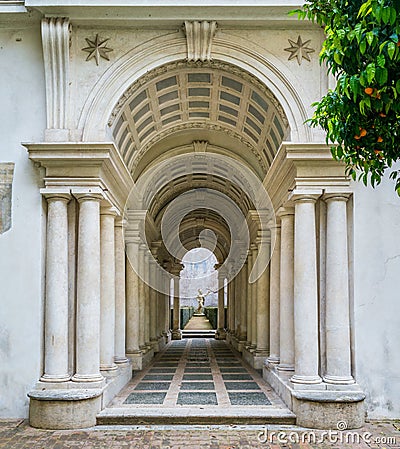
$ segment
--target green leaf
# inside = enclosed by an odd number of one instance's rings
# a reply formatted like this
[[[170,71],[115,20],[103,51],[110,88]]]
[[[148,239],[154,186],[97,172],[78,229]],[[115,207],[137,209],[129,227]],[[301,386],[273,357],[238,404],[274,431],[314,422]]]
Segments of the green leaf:
[[[387,49],[388,53],[390,59],[393,59],[395,53],[396,47],[396,46],[393,42],[389,42],[387,45]]]
[[[386,6],[382,9],[382,21],[385,23],[383,24],[388,24],[391,16],[391,8]]]
[[[398,81],[397,79],[396,86],[396,90],[400,95],[400,78]]]
[[[359,43],[359,46],[361,54],[364,54],[366,50],[367,45],[367,41],[365,39],[363,40]]]
[[[381,54],[377,56],[377,65],[382,68],[384,68],[385,67],[386,59],[384,55]]]
[[[371,46],[373,42],[375,37],[373,31],[371,31],[366,34],[366,38],[369,45]]]
[[[374,63],[370,63],[366,68],[367,79],[369,84],[374,80],[376,71],[376,68]]]

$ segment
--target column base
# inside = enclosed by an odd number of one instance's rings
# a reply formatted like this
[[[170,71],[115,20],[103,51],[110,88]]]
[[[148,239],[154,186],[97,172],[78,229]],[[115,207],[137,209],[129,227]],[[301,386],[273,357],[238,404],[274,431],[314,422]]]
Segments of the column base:
[[[54,389],[56,390],[33,391],[28,394],[30,401],[29,420],[32,427],[55,430],[78,429],[91,427],[96,425],[96,417],[101,409],[101,399],[102,389],[78,390],[64,390]]]
[[[267,358],[267,362],[275,365],[279,365],[280,361],[280,358],[277,356],[271,355]]]
[[[141,350],[135,350],[137,351],[127,352],[127,356],[128,356],[132,365],[132,369],[133,371],[137,371],[142,370],[142,360],[143,354]]]
[[[215,335],[215,339],[220,340],[225,340],[226,338],[226,333],[225,329],[221,328],[218,328]]]
[[[97,383],[95,382],[103,383],[104,381],[104,377],[100,374],[86,374],[88,375],[82,374],[76,374],[72,376],[71,381],[79,383]]]
[[[296,424],[299,426],[317,429],[327,429],[338,430],[337,425],[341,422],[345,422],[348,430],[363,427],[365,418],[364,403],[365,395],[357,384],[347,386],[336,386],[327,384],[322,382],[318,385],[292,384],[290,377],[286,371],[280,372],[276,366],[267,362],[264,367],[263,372],[263,377],[272,387],[285,403],[296,414]]]
[[[129,359],[126,357],[115,357],[114,362],[118,365],[124,365],[129,363]]]
[[[67,374],[63,375],[59,375],[43,374],[45,375],[41,376],[40,381],[45,382],[57,383],[58,382],[66,382],[70,380],[71,378],[71,376]]]
[[[290,379],[291,382],[296,384],[313,385],[320,384],[322,383],[322,379],[317,375],[313,376],[299,375],[294,374]]]
[[[338,385],[350,385],[355,383],[354,377],[350,376],[342,376],[324,375],[323,378],[324,382],[331,384]]]
[[[294,371],[294,365],[284,363],[280,363],[277,367],[277,370],[280,371],[288,372],[290,371]]]
[[[111,365],[100,365],[100,371],[103,376],[107,378],[116,376],[118,373],[118,366],[114,363]]]
[[[182,334],[181,330],[173,330],[172,333],[171,338],[172,336],[172,340],[181,340],[182,338]]]

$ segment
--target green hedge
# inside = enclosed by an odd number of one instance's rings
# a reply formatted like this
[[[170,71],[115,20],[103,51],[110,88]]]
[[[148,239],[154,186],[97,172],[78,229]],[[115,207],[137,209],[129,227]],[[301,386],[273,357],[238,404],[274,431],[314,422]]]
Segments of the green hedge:
[[[213,328],[213,329],[217,329],[218,315],[218,308],[216,307],[205,307],[204,309],[204,313],[210,322]]]
[[[186,325],[190,319],[193,315],[195,310],[194,307],[190,306],[191,307],[182,307],[180,310],[180,315],[181,329],[184,329]]]

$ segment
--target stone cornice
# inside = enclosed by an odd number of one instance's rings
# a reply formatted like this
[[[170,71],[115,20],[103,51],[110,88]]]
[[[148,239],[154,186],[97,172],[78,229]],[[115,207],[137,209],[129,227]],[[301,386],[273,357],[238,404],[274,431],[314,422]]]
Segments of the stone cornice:
[[[333,159],[330,151],[330,147],[323,143],[296,143],[284,142],[281,147],[270,168],[265,178],[263,183],[270,196],[275,210],[287,201],[292,191],[298,189],[302,191],[319,189],[322,191],[349,191],[350,182],[349,178],[345,175],[345,165]]]
[[[63,187],[81,191],[94,189],[102,191],[104,199],[117,208],[119,212],[123,213],[126,201],[133,187],[133,180],[122,159],[113,143],[60,143],[47,142],[43,143],[25,143],[24,145],[28,150],[30,159],[45,168],[44,183],[46,192]]]
[[[141,27],[151,26],[155,23],[159,23],[166,27],[175,27],[180,26],[184,20],[198,20],[217,21],[232,27],[252,26],[256,27],[266,25],[279,27],[285,24],[292,23],[294,27],[309,27],[313,25],[305,21],[298,21],[296,16],[288,16],[289,11],[301,7],[302,3],[297,0],[285,0],[281,2],[274,0],[265,0],[261,2],[256,0],[241,0],[232,5],[232,1],[224,0],[215,1],[211,0],[195,0],[184,2],[173,0],[155,0],[151,1],[139,0],[112,1],[108,0],[25,0],[25,6],[47,15],[67,15],[75,22],[83,23],[95,20],[111,24],[117,23]]]

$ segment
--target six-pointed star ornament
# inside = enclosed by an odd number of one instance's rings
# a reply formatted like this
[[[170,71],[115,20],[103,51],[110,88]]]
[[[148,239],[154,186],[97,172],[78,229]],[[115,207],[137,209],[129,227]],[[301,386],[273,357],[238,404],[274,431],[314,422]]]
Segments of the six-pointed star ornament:
[[[109,61],[110,60],[107,54],[114,50],[107,47],[106,42],[110,39],[107,39],[100,41],[98,33],[94,40],[89,39],[85,38],[89,46],[81,50],[89,53],[85,61],[91,60],[90,59],[94,58],[96,62],[98,66],[100,58],[105,59]]]
[[[315,50],[307,46],[311,41],[310,39],[303,43],[300,35],[299,35],[296,43],[290,39],[288,39],[289,43],[290,43],[291,47],[283,49],[291,53],[288,60],[293,60],[291,59],[297,58],[298,64],[301,65],[302,59],[306,59],[307,61],[311,61],[309,54],[314,52]]]

